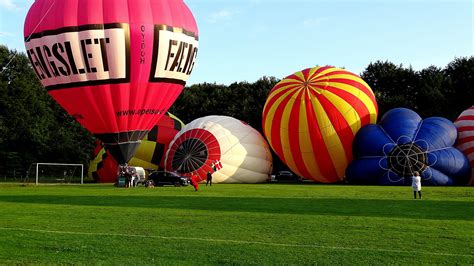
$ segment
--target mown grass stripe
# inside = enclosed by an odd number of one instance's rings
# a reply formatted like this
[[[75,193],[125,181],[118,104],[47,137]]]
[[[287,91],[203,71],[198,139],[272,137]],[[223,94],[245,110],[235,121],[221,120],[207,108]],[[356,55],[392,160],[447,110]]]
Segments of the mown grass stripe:
[[[460,254],[437,252],[430,252],[415,250],[404,250],[369,248],[348,247],[336,246],[329,246],[309,244],[293,244],[269,242],[254,241],[236,240],[218,239],[206,238],[184,237],[163,236],[149,235],[126,234],[114,233],[105,233],[83,232],[61,231],[22,228],[12,228],[0,227],[0,230],[7,231],[18,231],[27,232],[46,233],[55,234],[78,235],[106,236],[109,237],[125,237],[148,238],[171,240],[201,241],[206,242],[215,242],[239,244],[262,245],[284,247],[313,248],[329,249],[334,250],[366,251],[375,252],[402,253],[407,253],[412,254],[414,253],[426,255],[444,256],[463,257],[474,257],[474,254]]]

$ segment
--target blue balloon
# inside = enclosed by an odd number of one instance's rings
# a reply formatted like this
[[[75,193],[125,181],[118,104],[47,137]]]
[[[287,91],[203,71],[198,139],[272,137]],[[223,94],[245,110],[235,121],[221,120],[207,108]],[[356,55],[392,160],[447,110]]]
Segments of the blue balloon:
[[[399,185],[411,184],[411,177],[415,171],[421,173],[422,183],[426,185],[465,185],[469,180],[471,168],[468,160],[462,152],[453,147],[457,137],[457,131],[455,125],[447,119],[439,117],[432,117],[423,120],[416,112],[405,108],[396,108],[387,112],[377,125],[368,125],[361,128],[355,137],[353,144],[353,151],[354,159],[346,169],[346,178],[349,183],[360,184]]]

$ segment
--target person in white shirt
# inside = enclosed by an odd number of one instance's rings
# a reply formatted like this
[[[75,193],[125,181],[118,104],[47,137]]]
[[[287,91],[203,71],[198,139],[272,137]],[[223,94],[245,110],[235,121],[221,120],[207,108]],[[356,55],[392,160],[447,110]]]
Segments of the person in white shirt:
[[[416,170],[413,174],[412,179],[412,186],[414,193],[414,199],[418,198],[417,197],[417,192],[420,200],[422,198],[421,189],[421,178],[418,172]]]

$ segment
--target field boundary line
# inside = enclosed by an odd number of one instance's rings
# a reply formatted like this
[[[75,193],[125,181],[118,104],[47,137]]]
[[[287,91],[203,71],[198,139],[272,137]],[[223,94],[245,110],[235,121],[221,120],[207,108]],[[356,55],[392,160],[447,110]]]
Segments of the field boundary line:
[[[173,240],[188,240],[192,241],[215,242],[257,245],[277,246],[284,247],[316,248],[336,250],[346,250],[369,251],[383,252],[400,253],[408,253],[413,254],[413,253],[429,255],[444,256],[467,257],[474,257],[474,254],[460,254],[436,252],[427,252],[415,250],[380,249],[376,248],[343,247],[341,246],[329,246],[310,244],[290,244],[269,242],[237,240],[217,239],[207,238],[185,237],[162,236],[152,235],[123,234],[119,233],[104,233],[82,232],[64,231],[18,228],[12,228],[0,227],[0,230],[5,231],[9,230],[14,231],[45,233],[56,234],[97,236],[118,237],[152,238],[156,239]]]

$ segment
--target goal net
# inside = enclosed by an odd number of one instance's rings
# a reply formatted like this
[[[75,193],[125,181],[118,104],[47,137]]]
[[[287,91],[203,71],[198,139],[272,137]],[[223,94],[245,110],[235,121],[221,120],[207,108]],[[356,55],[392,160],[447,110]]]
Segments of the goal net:
[[[83,164],[74,164],[52,163],[36,163],[34,169],[32,166],[30,169],[28,174],[30,183],[33,176],[34,176],[36,185],[37,184],[83,184],[83,171],[84,169]],[[34,174],[30,172],[30,171],[34,171]]]

